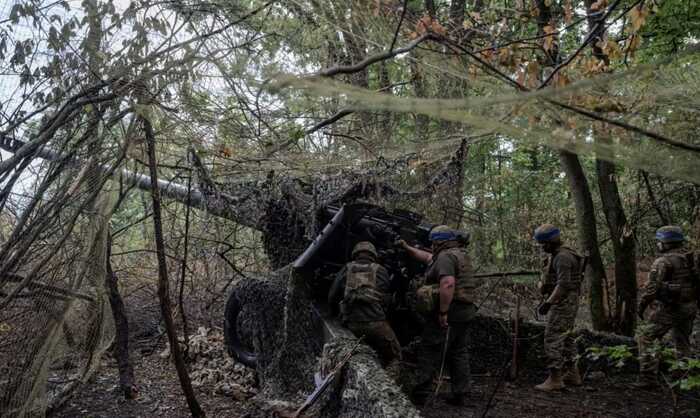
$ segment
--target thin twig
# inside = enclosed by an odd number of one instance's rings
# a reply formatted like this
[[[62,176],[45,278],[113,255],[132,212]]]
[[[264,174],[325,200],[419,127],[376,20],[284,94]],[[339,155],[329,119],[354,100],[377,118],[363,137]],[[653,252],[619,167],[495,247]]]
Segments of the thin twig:
[[[407,10],[408,0],[404,0],[402,11],[399,22],[398,22],[389,51],[393,51],[395,44],[397,40],[400,29],[404,20],[405,15]]]

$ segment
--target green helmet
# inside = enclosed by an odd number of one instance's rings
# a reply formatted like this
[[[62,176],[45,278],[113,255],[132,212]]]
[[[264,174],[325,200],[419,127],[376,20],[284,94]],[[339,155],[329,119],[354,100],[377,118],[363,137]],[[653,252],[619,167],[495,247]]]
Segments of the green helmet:
[[[543,224],[534,230],[534,239],[539,243],[555,242],[559,242],[560,238],[560,230],[555,226],[551,224]]]
[[[448,226],[444,225],[439,225],[432,228],[429,235],[430,241],[449,241],[457,239],[457,235],[453,229]]]
[[[664,243],[675,243],[682,242],[685,240],[683,232],[681,228],[677,226],[672,225],[668,225],[662,227],[657,230],[655,236],[657,241]]]
[[[377,252],[375,247],[371,242],[367,241],[361,241],[354,246],[351,256],[354,258],[361,252],[367,252],[371,254],[375,257],[377,257]]]

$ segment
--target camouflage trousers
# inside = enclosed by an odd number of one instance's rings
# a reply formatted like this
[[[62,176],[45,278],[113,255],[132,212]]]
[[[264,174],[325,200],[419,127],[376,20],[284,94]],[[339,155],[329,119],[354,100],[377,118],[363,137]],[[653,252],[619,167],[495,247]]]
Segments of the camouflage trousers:
[[[393,330],[387,321],[371,321],[365,322],[353,321],[349,321],[346,325],[358,338],[362,337],[367,344],[377,353],[383,366],[391,378],[398,379],[400,369],[401,349],[399,342]]]
[[[648,322],[640,326],[640,334],[638,338],[639,350],[640,374],[656,375],[659,364],[659,358],[652,352],[651,348],[655,341],[661,340],[670,330],[677,350],[681,356],[689,356],[691,347],[690,340],[694,321],[698,308],[694,302],[669,306],[656,301]]]
[[[562,369],[571,365],[575,362],[576,350],[573,333],[578,306],[578,292],[570,292],[557,305],[553,305],[548,314],[544,337],[544,349],[548,368],[553,369]]]
[[[433,379],[439,376],[443,358],[443,352],[445,352],[445,368],[449,373],[451,381],[451,392],[455,395],[463,395],[468,392],[470,385],[470,370],[468,346],[468,323],[450,323],[449,336],[445,329],[441,328],[435,319],[426,323],[420,342],[416,349],[418,361],[415,381],[418,385],[413,389],[414,396],[428,396],[432,390]],[[447,337],[447,347],[444,346]]]

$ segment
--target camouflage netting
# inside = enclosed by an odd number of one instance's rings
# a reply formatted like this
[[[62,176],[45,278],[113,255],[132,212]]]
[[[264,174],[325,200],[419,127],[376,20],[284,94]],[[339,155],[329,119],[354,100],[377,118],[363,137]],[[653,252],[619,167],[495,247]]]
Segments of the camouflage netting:
[[[524,93],[462,55],[444,54],[447,43],[427,43],[375,66],[391,64],[395,85],[370,85],[368,68],[347,77],[303,76],[324,67],[357,63],[369,55],[411,43],[420,16],[408,16],[403,34],[396,30],[397,15],[385,11],[352,13],[340,7],[386,3],[335,1],[339,16],[352,16],[352,22],[341,22],[317,7],[324,2],[161,2],[135,1],[128,7],[119,2],[88,0],[81,3],[28,0],[4,4],[0,37],[3,74],[0,130],[0,340],[0,415],[33,417],[61,404],[76,386],[90,377],[115,334],[105,284],[109,223],[113,218],[115,190],[126,203],[122,217],[127,228],[148,218],[150,209],[128,188],[150,189],[149,179],[140,174],[145,163],[143,119],[155,125],[163,196],[205,210],[197,215],[199,250],[191,264],[180,267],[192,278],[209,274],[211,259],[233,254],[226,271],[211,274],[229,281],[209,286],[208,321],[222,323],[217,303],[234,288],[245,307],[239,318],[242,337],[256,350],[262,389],[259,396],[297,403],[313,389],[314,372],[330,367],[354,345],[354,340],[337,337],[325,340],[305,282],[288,267],[321,229],[318,212],[326,206],[361,201],[423,213],[429,222],[463,226],[469,192],[488,175],[485,170],[472,179],[463,175],[470,149],[489,140],[495,150],[547,146],[699,184],[697,135],[700,81],[697,51],[645,66],[580,80],[565,87]],[[317,407],[326,415],[415,415],[414,410],[364,348],[349,360],[341,379]],[[475,322],[473,333],[475,369],[499,370],[509,356],[511,337],[507,321],[485,319]],[[540,328],[523,327],[523,350],[529,368],[540,370],[537,357]],[[139,255],[135,287],[154,288],[155,268]],[[423,77],[439,87],[435,97],[403,87]],[[152,254],[150,228],[124,250]],[[172,206],[166,207],[170,237],[188,221]],[[537,57],[500,71],[522,75]],[[168,247],[173,269],[187,245]],[[260,241],[265,252],[245,272],[238,271],[248,258],[258,257]],[[353,48],[362,56],[334,56]],[[348,118],[325,123],[343,111]],[[329,59],[311,56],[321,50],[328,52]],[[218,225],[208,213],[227,220]],[[154,292],[141,297],[153,303]],[[364,74],[366,84],[354,82]]]

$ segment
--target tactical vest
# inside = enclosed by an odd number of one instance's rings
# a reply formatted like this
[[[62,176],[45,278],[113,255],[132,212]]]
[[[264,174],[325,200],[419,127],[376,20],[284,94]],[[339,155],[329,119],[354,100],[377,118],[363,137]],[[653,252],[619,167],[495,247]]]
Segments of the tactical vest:
[[[475,299],[475,290],[478,286],[477,281],[473,278],[472,270],[469,258],[465,250],[457,246],[445,249],[433,256],[437,259],[437,254],[445,253],[453,256],[457,263],[457,275],[455,278],[455,283],[454,300],[460,302],[474,303]],[[432,265],[428,272],[429,278],[431,273]],[[439,287],[439,283],[432,283],[434,285]]]
[[[346,281],[343,301],[341,307],[345,313],[356,303],[372,304],[376,304],[381,308],[382,295],[377,286],[377,272],[380,266],[376,263],[370,263],[352,262],[347,265]]]
[[[554,291],[557,284],[557,276],[554,268],[553,261],[556,255],[557,254],[549,255],[545,268],[543,289],[543,293],[548,294]],[[577,270],[571,274],[579,275],[579,284],[582,280],[583,273],[581,264],[584,258],[573,249],[566,246],[561,246],[559,251],[566,251],[572,254],[577,259],[578,263]]]
[[[458,265],[457,267],[458,271],[456,279],[454,299],[460,302],[474,303],[475,299],[475,291],[478,285],[477,281],[475,280],[467,253],[462,248],[452,248],[445,250],[446,253],[454,255],[457,260]]]
[[[690,253],[667,253],[661,257],[671,266],[665,277],[660,278],[662,282],[669,290],[673,299],[681,303],[695,301],[697,297],[697,290],[698,282],[697,271],[695,270],[692,259],[693,255]]]

